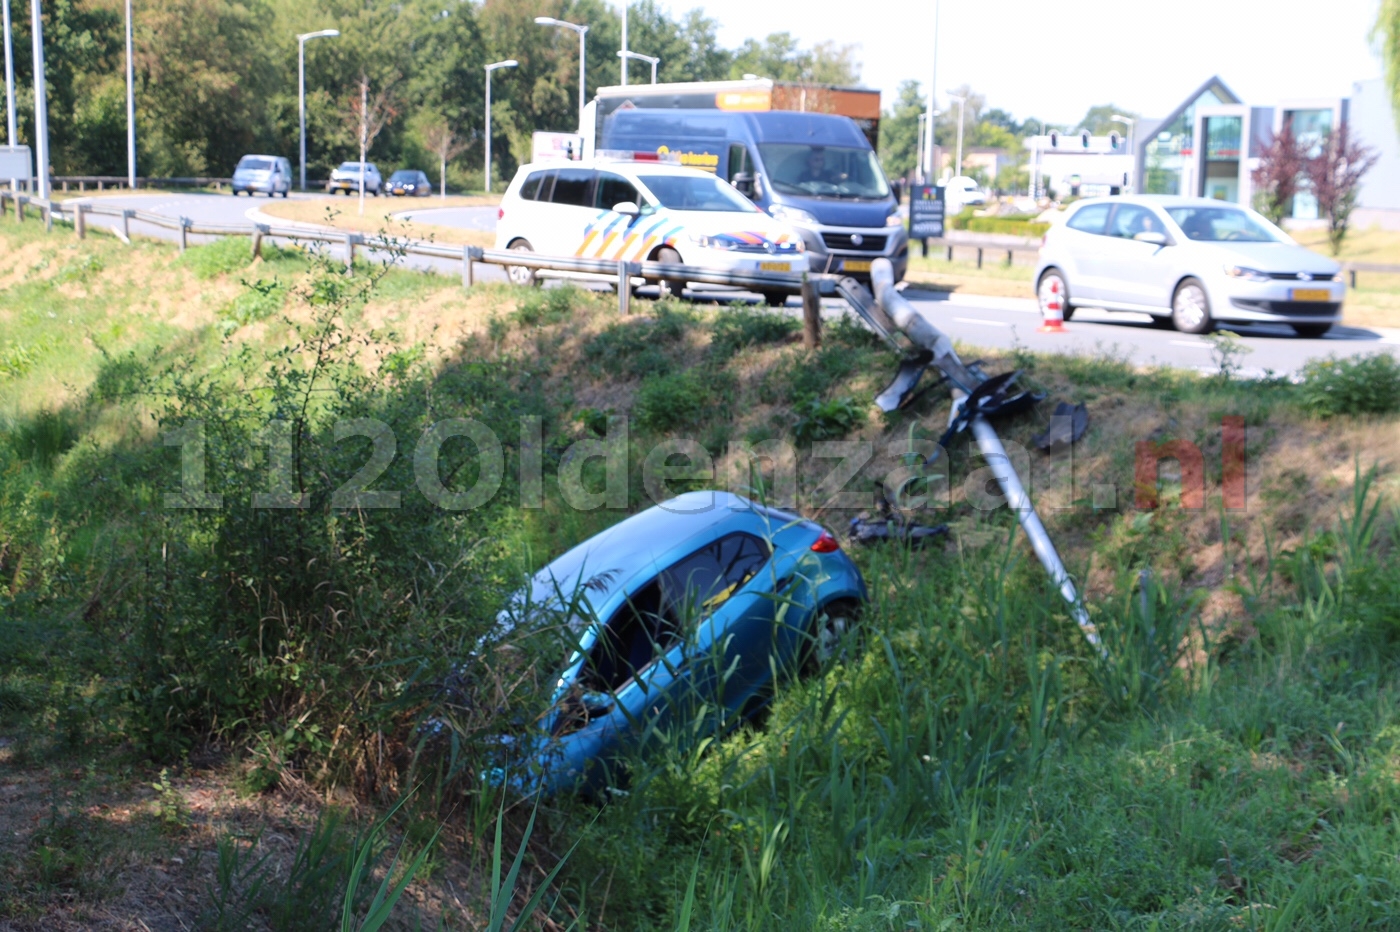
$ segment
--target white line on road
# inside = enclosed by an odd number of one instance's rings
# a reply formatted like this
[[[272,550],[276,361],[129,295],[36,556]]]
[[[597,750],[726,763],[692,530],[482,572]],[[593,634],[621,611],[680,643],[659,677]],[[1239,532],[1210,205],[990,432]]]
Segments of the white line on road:
[[[1005,328],[1012,325],[1003,322],[972,318],[958,317],[954,317],[953,321]]]
[[[1202,348],[1211,349],[1211,344],[1201,341],[1171,340],[1170,344],[1175,345]]]

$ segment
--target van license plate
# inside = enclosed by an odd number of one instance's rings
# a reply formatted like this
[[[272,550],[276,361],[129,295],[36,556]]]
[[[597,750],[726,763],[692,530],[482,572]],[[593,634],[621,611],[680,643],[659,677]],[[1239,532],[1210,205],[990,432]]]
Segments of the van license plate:
[[[1329,291],[1324,289],[1304,289],[1296,288],[1292,290],[1292,300],[1297,301],[1318,301],[1325,302],[1330,300],[1331,296]]]
[[[842,270],[848,272],[870,272],[872,263],[868,260],[843,260]]]
[[[785,262],[763,261],[759,263],[759,269],[763,271],[768,271],[787,272],[791,270],[789,263]]]

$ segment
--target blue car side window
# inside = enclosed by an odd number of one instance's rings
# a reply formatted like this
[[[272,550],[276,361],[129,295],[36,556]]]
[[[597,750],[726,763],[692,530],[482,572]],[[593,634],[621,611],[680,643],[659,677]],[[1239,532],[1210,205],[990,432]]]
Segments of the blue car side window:
[[[769,556],[768,545],[761,539],[748,533],[734,533],[719,539],[681,560],[665,571],[659,577],[665,596],[675,612],[687,621],[711,613],[744,585],[767,561]]]

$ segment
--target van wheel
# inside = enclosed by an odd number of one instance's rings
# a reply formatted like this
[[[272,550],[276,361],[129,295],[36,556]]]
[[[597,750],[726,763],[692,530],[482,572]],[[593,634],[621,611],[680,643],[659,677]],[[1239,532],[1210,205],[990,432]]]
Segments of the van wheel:
[[[685,281],[671,279],[660,281],[658,288],[658,298],[673,297],[678,299],[682,297],[685,285]],[[669,247],[660,248],[655,254],[654,261],[665,264],[681,264],[681,257],[677,250]]]
[[[1173,297],[1172,310],[1172,321],[1177,330],[1184,333],[1201,334],[1209,332],[1213,326],[1207,295],[1201,282],[1193,278],[1188,278],[1179,285]]]
[[[536,270],[525,266],[507,266],[507,273],[511,283],[520,286],[536,286],[540,284]],[[519,239],[509,245],[508,250],[525,253],[534,252],[531,245],[527,240]]]

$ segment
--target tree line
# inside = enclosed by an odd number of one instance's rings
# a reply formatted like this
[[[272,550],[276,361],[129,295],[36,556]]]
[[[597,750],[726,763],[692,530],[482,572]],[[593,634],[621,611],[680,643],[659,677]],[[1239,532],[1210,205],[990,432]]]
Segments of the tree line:
[[[449,151],[448,184],[459,189],[480,187],[483,151],[485,64],[515,58],[520,67],[493,75],[492,153],[494,178],[506,179],[528,154],[533,130],[572,131],[577,125],[578,38],[574,32],[534,24],[537,15],[586,24],[587,94],[619,82],[620,13],[611,5],[598,0],[134,0],[138,173],[154,177],[230,174],[240,155],[255,152],[296,157],[298,139],[297,34],[330,28],[341,30],[338,38],[312,40],[306,47],[308,176],[323,179],[339,161],[358,158],[359,122],[355,109],[366,84],[388,116],[369,153],[383,168],[420,167],[437,180],[441,154]],[[126,174],[124,18],[122,0],[46,0],[43,11],[51,160],[54,174]],[[853,84],[860,78],[854,47],[825,42],[806,49],[785,32],[725,49],[717,39],[717,23],[696,9],[674,18],[654,0],[640,0],[629,7],[629,48],[661,59],[659,81],[715,80],[752,74],[778,79]],[[28,17],[13,11],[19,144],[33,144],[32,54]],[[633,62],[629,81],[649,81],[648,66]]]

